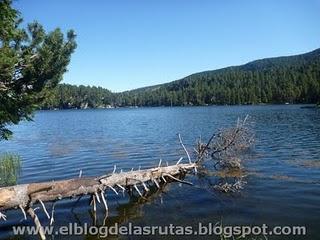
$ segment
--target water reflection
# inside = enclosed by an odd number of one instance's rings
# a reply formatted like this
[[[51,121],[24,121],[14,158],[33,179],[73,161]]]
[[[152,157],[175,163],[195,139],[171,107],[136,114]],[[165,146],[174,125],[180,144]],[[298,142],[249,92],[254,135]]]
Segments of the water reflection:
[[[0,152],[8,151],[18,153],[22,158],[22,170],[19,183],[47,181],[77,177],[81,168],[85,176],[96,176],[111,172],[115,163],[119,169],[128,170],[141,166],[145,168],[157,166],[160,157],[164,162],[175,163],[184,153],[180,147],[176,134],[181,133],[188,148],[192,150],[196,140],[200,136],[206,140],[218,128],[227,127],[234,124],[236,120],[249,114],[253,122],[257,140],[255,148],[245,163],[247,187],[238,195],[227,195],[213,191],[211,187],[219,178],[209,164],[204,166],[207,171],[206,176],[187,176],[186,180],[193,182],[194,186],[179,187],[178,183],[173,183],[162,192],[143,203],[136,199],[123,198],[112,194],[107,194],[110,211],[106,224],[120,223],[125,225],[129,222],[140,225],[164,225],[170,223],[185,225],[195,225],[200,221],[205,223],[223,220],[225,224],[250,225],[266,223],[270,225],[307,225],[309,234],[302,239],[316,239],[320,234],[319,226],[320,198],[319,186],[320,182],[320,111],[316,109],[302,109],[297,104],[287,106],[233,106],[178,108],[156,108],[68,111],[44,111],[37,113],[34,122],[21,124],[13,127],[14,137],[12,141],[0,143]],[[78,221],[82,223],[94,224],[94,220],[90,216],[89,198],[83,198],[71,212],[73,201],[60,201],[56,207],[56,227]],[[32,225],[32,221],[18,222],[23,217],[19,211],[9,211],[8,216],[9,222],[0,225],[0,239],[6,239],[11,235],[11,225],[22,224]],[[96,225],[103,225],[104,211],[98,211]],[[73,236],[72,239],[98,239],[93,236]],[[57,239],[69,239],[72,237],[60,237]],[[41,221],[46,222],[45,218],[41,217]],[[132,239],[132,236],[123,238]]]

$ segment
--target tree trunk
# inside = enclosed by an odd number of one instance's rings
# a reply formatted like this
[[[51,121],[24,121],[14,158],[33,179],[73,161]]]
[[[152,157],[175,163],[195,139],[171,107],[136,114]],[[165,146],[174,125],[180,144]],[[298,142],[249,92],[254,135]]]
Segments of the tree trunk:
[[[81,178],[51,182],[25,184],[8,187],[0,188],[0,210],[4,210],[21,207],[27,209],[37,202],[44,202],[60,200],[60,199],[85,195],[95,195],[103,192],[109,189],[113,190],[118,189],[127,189],[132,187],[136,190],[138,186],[143,186],[146,191],[146,183],[153,183],[158,186],[159,182],[165,181],[170,179],[176,181],[180,181],[184,183],[189,183],[178,179],[177,176],[191,171],[196,168],[197,164],[195,163],[181,164],[179,163],[175,165],[163,167],[160,166],[155,168],[127,172],[113,173],[109,175],[99,177]]]

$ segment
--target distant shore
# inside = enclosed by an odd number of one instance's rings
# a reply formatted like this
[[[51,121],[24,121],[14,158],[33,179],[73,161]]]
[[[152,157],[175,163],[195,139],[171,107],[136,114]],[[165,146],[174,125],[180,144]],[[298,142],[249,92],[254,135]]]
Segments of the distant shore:
[[[279,103],[262,103],[258,104],[236,104],[232,105],[224,104],[217,104],[209,105],[211,104],[201,105],[187,105],[167,106],[164,105],[160,106],[121,106],[103,107],[89,108],[91,107],[81,108],[52,108],[48,109],[44,108],[38,109],[39,110],[47,111],[68,110],[88,110],[107,109],[127,109],[148,108],[161,108],[182,107],[211,107],[215,106],[217,107],[228,106],[232,107],[239,106],[269,106],[276,105],[274,106],[281,105],[291,106],[294,105],[301,105],[302,110],[303,109],[311,109],[320,108],[320,104],[308,103]]]

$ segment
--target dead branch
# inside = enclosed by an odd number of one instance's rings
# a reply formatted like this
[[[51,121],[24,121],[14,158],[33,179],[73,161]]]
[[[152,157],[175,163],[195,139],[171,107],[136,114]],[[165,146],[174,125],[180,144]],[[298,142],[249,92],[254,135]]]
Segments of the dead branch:
[[[236,171],[240,173],[244,172],[240,170],[243,168],[241,156],[243,152],[249,148],[253,144],[254,140],[254,136],[247,123],[248,117],[247,115],[242,122],[239,118],[236,126],[231,128],[225,129],[220,130],[217,134],[213,134],[209,140],[206,145],[200,142],[202,141],[198,141],[196,150],[197,156],[197,163],[210,156],[214,162],[214,166],[215,170],[223,172],[229,172]],[[228,177],[221,177],[220,182],[213,189],[224,192],[234,192],[239,190],[243,188],[246,182],[242,180],[244,176],[241,175],[239,179],[237,179],[232,183]]]
[[[222,130],[216,135],[215,140],[210,147],[210,153],[212,158],[215,162],[215,167],[219,167],[222,169],[232,169],[236,168],[239,169],[242,167],[241,160],[240,156],[242,152],[249,148],[252,144],[254,140],[254,135],[247,126],[247,122],[248,116],[242,121],[238,120],[236,127],[231,128]]]
[[[14,208],[21,206],[25,209],[28,208],[37,202],[43,203],[44,202],[60,200],[60,199],[74,197],[84,195],[95,195],[99,203],[100,201],[99,195],[103,191],[110,189],[115,192],[115,188],[126,189],[135,185],[142,185],[147,182],[155,182],[159,185],[158,181],[161,181],[162,177],[170,176],[177,178],[183,173],[192,171],[196,165],[195,163],[181,164],[176,165],[126,172],[114,173],[110,175],[96,178],[80,178],[51,182],[26,184],[0,188],[0,209],[1,211]]]
[[[240,168],[240,162],[236,157],[238,151],[248,146],[252,138],[245,126],[246,118],[242,123],[238,122],[237,127],[218,132],[218,135],[213,135],[206,144],[202,144],[199,140],[197,147],[196,161],[192,162],[191,157],[187,149],[183,143],[180,134],[178,134],[179,141],[188,158],[188,163],[181,163],[183,159],[182,157],[173,165],[162,166],[161,158],[156,168],[132,170],[127,172],[117,172],[117,168],[115,164],[113,173],[97,177],[83,177],[81,169],[78,178],[66,180],[38,183],[32,183],[0,188],[0,211],[20,208],[26,219],[26,212],[31,216],[40,232],[41,239],[45,239],[41,224],[32,206],[39,202],[51,225],[54,221],[54,205],[52,208],[52,212],[50,217],[45,205],[46,202],[54,202],[61,199],[79,197],[86,195],[91,195],[91,204],[95,213],[97,210],[96,201],[103,204],[106,212],[106,217],[109,210],[107,203],[106,194],[109,189],[118,195],[118,191],[127,192],[131,195],[135,192],[143,199],[145,194],[151,190],[146,185],[154,184],[158,190],[162,185],[173,181],[189,185],[193,183],[180,179],[187,174],[193,172],[197,173],[197,169],[205,158],[211,155],[220,168]],[[241,189],[244,183],[242,180],[231,184],[226,182],[225,184],[216,187],[217,190],[228,191],[235,189]],[[7,216],[0,212],[0,220],[7,220]],[[143,187],[144,193],[139,189]]]
[[[30,208],[29,208],[27,212],[28,212],[29,216],[30,215],[34,222],[37,228],[37,232],[38,231],[40,236],[42,240],[45,240],[46,238],[43,227],[42,226],[40,222],[38,217],[35,212],[34,209]]]

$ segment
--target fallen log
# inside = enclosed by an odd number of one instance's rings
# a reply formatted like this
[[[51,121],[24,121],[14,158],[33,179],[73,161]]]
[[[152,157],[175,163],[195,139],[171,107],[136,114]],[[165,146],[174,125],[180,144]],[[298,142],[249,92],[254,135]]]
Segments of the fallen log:
[[[183,159],[182,157],[173,165],[162,166],[161,159],[158,166],[154,168],[124,172],[116,172],[116,166],[111,174],[97,177],[82,177],[82,171],[80,171],[79,178],[66,180],[37,183],[24,184],[13,186],[0,188],[0,220],[7,221],[7,216],[1,212],[11,209],[20,209],[25,219],[28,214],[33,220],[37,228],[41,239],[46,239],[44,232],[38,217],[33,208],[33,205],[39,203],[51,224],[54,222],[54,206],[50,217],[44,202],[54,202],[61,199],[79,197],[86,195],[91,195],[91,204],[95,213],[97,209],[97,202],[103,205],[107,214],[109,210],[105,196],[107,191],[114,191],[117,195],[119,191],[137,192],[142,199],[149,190],[150,185],[154,185],[160,190],[161,184],[173,181],[191,185],[192,183],[182,180],[182,177],[191,172],[197,173],[197,169],[204,158],[208,157],[211,153],[213,158],[215,153],[226,153],[226,149],[231,149],[233,153],[239,146],[242,147],[244,138],[243,128],[245,121],[241,124],[238,123],[236,128],[232,129],[231,133],[225,134],[218,134],[217,142],[211,145],[210,144],[217,135],[213,135],[205,145],[198,141],[196,152],[196,161],[192,162],[191,157],[178,134],[180,143],[188,158],[188,163],[181,163]]]
[[[58,181],[39,183],[24,184],[8,187],[0,188],[0,211],[4,210],[21,207],[25,208],[30,207],[35,203],[40,201],[44,202],[60,200],[60,199],[91,194],[101,194],[101,192],[109,189],[113,191],[127,189],[131,187],[137,189],[139,185],[143,186],[146,191],[146,183],[150,182],[157,183],[170,179],[184,183],[192,184],[181,180],[176,177],[175,176],[189,172],[193,170],[197,167],[196,163],[180,164],[164,167],[160,166],[155,168],[127,172],[113,173],[109,175],[96,178],[81,178]]]
[[[152,184],[159,188],[161,183],[169,181],[175,181],[186,184],[192,185],[192,183],[181,180],[179,177],[196,169],[198,163],[181,163],[181,157],[176,165],[166,166],[161,166],[161,161],[158,167],[148,169],[116,173],[115,171],[111,174],[98,177],[80,178],[51,182],[25,184],[8,187],[0,188],[0,219],[6,220],[6,216],[1,211],[12,209],[21,209],[25,219],[27,213],[30,215],[39,231],[40,239],[45,239],[39,219],[32,206],[36,203],[40,203],[44,211],[48,217],[44,202],[49,202],[67,198],[71,198],[86,195],[91,195],[92,199],[93,210],[96,211],[96,201],[103,204],[106,212],[108,212],[108,207],[105,197],[106,191],[110,190],[118,193],[118,191],[136,191],[142,198],[144,194],[140,193],[149,191],[148,185]],[[51,216],[51,223],[53,220],[53,216]]]

